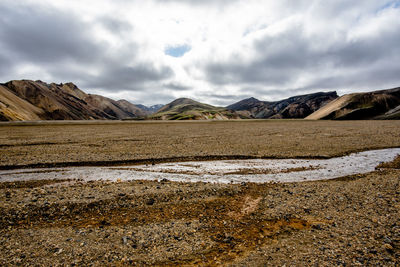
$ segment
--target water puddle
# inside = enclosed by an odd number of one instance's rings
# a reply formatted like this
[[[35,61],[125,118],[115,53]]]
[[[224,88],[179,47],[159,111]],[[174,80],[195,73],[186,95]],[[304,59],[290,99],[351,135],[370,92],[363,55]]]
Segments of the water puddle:
[[[230,183],[253,182],[259,183],[270,182],[295,182],[321,180],[325,180],[350,175],[372,172],[379,163],[392,161],[400,152],[400,148],[374,150],[351,154],[346,156],[322,160],[288,159],[262,159],[203,161],[166,163],[153,165],[142,165],[115,167],[78,167],[14,170],[0,171],[0,182],[11,181],[20,181],[46,179],[74,179],[86,181],[97,180],[123,181],[132,180],[160,180],[165,179],[173,181],[196,182]]]

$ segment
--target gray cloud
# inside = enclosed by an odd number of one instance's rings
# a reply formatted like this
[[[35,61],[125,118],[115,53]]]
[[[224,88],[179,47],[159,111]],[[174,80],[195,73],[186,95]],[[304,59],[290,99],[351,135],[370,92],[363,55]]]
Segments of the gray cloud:
[[[175,98],[175,97],[169,93],[159,90],[159,88],[156,88],[149,86],[148,91],[154,91],[158,92],[154,94],[150,94],[145,91],[141,92],[140,93],[139,95],[134,98],[126,98],[133,103],[138,104],[144,104],[148,106],[150,106],[156,104],[156,103],[161,104],[165,104],[171,102],[176,99]]]
[[[114,33],[119,34],[128,33],[133,30],[133,26],[125,21],[120,20],[112,17],[102,17],[99,21],[103,26],[106,29],[110,32],[116,34]]]
[[[8,58],[1,54],[1,51],[0,54],[0,76],[6,74],[7,72],[12,71],[12,65],[10,64],[10,60]]]
[[[312,52],[308,42],[301,34],[301,30],[295,28],[276,37],[267,37],[260,41],[254,43],[254,49],[259,56],[251,62],[245,63],[241,61],[235,62],[234,60],[225,62],[212,63],[206,66],[206,73],[209,79],[216,84],[220,85],[228,83],[232,84],[243,83],[249,83],[269,85],[280,85],[292,82],[296,77],[296,72],[309,67],[313,67],[315,63],[315,57],[312,56]]]
[[[294,90],[296,92],[309,91],[318,88],[336,90],[343,94],[358,91],[367,91],[383,89],[387,89],[393,87],[398,87],[400,86],[398,78],[400,71],[400,65],[392,64],[388,64],[387,68],[383,68],[379,65],[371,67],[363,71],[362,75],[357,72],[351,74],[343,73],[336,75],[329,75],[317,80],[305,87]],[[396,60],[400,60],[399,56]]]
[[[32,61],[36,63],[57,61],[64,60],[74,60],[93,61],[101,52],[104,47],[101,43],[95,43],[91,37],[90,26],[82,22],[79,18],[72,14],[57,12],[51,9],[47,10],[40,9],[30,6],[18,6],[18,8],[11,8],[7,6],[1,5],[2,15],[0,18],[0,38],[4,47],[10,51],[21,60],[26,61]]]
[[[164,87],[167,88],[178,91],[183,91],[190,90],[191,88],[191,87],[180,84],[178,83],[172,82],[170,83],[164,84]]]
[[[191,6],[195,5],[196,6],[201,6],[220,5],[228,5],[235,4],[233,3],[240,1],[238,0],[153,0],[156,2],[163,3],[161,4],[170,3],[174,3],[183,4]]]
[[[138,44],[127,41],[118,50],[112,49],[105,41],[99,42],[92,33],[95,26],[99,25],[114,34],[129,34],[133,28],[129,23],[110,17],[101,17],[90,22],[83,22],[81,18],[74,14],[50,8],[45,9],[30,5],[23,5],[13,6],[0,3],[2,14],[0,18],[0,47],[7,52],[8,57],[12,57],[12,61],[0,54],[0,74],[9,74],[4,76],[10,77],[9,73],[13,67],[26,63],[43,68],[51,76],[54,82],[72,81],[85,87],[81,89],[100,88],[111,92],[126,90],[146,90],[144,84],[148,82],[153,83],[172,76],[174,72],[167,66],[156,68],[149,62],[133,63],[139,50]],[[43,79],[43,77],[36,77],[33,79]],[[97,75],[91,74],[96,70]],[[81,71],[84,67],[88,71]]]
[[[198,97],[200,97],[201,101],[208,103],[212,102],[215,106],[221,106],[223,107],[239,101],[243,99],[251,97],[253,95],[241,94],[237,95],[225,94],[202,94]]]
[[[107,68],[98,76],[93,77],[93,79],[86,82],[86,85],[90,87],[101,88],[106,88],[110,91],[114,91],[131,90],[136,91],[144,90],[143,84],[150,81],[153,82],[159,81],[169,77],[174,74],[171,69],[167,67],[165,67],[158,69],[150,65],[138,65],[133,67],[129,66],[115,66],[112,68]]]
[[[395,44],[400,44],[400,30],[395,27],[391,29],[385,29],[377,35],[370,38],[346,42],[337,43],[323,54],[316,54],[321,60],[326,61],[322,63],[332,62],[335,67],[346,68],[362,67],[380,62],[386,64],[392,61],[394,57],[398,56],[400,52],[400,47]]]
[[[318,36],[307,36],[300,25],[290,29],[277,36],[272,37],[268,36],[252,44],[259,57],[249,62],[237,61],[233,59],[223,62],[213,62],[206,65],[205,70],[208,79],[217,86],[228,84],[247,84],[262,85],[281,89],[273,91],[265,89],[261,91],[266,94],[288,96],[288,92],[293,93],[303,93],[328,88],[342,88],[346,85],[354,88],[374,85],[381,86],[395,81],[399,82],[399,72],[394,71],[399,69],[400,51],[400,29],[393,24],[393,28],[381,29],[377,34],[349,41],[345,40],[345,35],[327,48],[318,45]],[[286,89],[303,75],[314,76],[311,83],[307,87]],[[262,92],[252,89],[255,94]],[[331,74],[339,71],[341,75]]]

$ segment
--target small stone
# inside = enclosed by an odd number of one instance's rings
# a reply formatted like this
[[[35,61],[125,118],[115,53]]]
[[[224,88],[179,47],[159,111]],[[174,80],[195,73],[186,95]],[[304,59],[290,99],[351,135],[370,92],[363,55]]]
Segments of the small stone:
[[[392,242],[392,240],[390,238],[386,237],[384,237],[383,241],[385,242],[383,243],[391,244]]]
[[[384,244],[383,247],[384,249],[389,250],[393,250],[393,249],[392,245],[388,244]]]
[[[101,220],[100,222],[100,226],[108,226],[111,224],[109,222],[105,220]]]
[[[372,249],[368,252],[375,255],[376,253],[377,255],[377,250],[373,249]]]
[[[146,201],[146,205],[153,205],[155,202],[156,201],[152,198],[151,198]]]
[[[321,230],[322,228],[320,224],[315,224],[317,225],[313,225],[312,228],[317,230]]]
[[[227,243],[231,243],[232,242],[234,238],[230,236],[228,236],[222,240],[224,241],[222,242]]]
[[[390,252],[394,250],[393,249],[392,245],[388,244],[384,244],[383,247],[384,249]]]

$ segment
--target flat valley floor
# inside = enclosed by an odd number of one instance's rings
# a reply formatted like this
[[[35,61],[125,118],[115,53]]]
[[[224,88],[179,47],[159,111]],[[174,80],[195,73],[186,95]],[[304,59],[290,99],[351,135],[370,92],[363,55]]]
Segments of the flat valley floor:
[[[364,265],[399,266],[400,259],[400,157],[389,164],[383,164],[373,172],[325,181],[296,183],[236,184],[179,183],[166,180],[119,182],[98,181],[89,183],[53,180],[35,180],[23,182],[0,182],[0,265],[161,265],[186,265],[289,266],[330,265],[341,266]],[[400,147],[400,121],[341,121],[261,120],[257,121],[189,122],[54,122],[0,124],[0,169],[7,169],[29,167],[119,165],[173,161],[248,158],[326,158],[344,155],[352,152],[383,148]]]

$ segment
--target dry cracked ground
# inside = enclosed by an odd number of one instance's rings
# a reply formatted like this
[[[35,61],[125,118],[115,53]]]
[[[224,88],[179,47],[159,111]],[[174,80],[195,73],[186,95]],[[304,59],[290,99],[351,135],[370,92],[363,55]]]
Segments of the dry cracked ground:
[[[294,266],[400,266],[400,157],[393,162],[381,165],[374,172],[326,181],[296,183],[236,184],[181,183],[167,181],[95,182],[57,181],[53,180],[0,183],[0,265],[45,266],[53,265],[98,266],[153,265],[173,265]],[[356,131],[365,139],[363,148],[399,146],[399,122],[365,122],[365,128],[361,123],[339,122],[325,125],[316,136],[327,134],[338,135],[342,131],[344,151],[334,150],[333,154],[358,149],[353,143],[363,144],[354,137]],[[294,154],[306,156],[321,148],[321,155],[326,153],[327,144],[317,137],[306,147],[296,150],[286,132],[281,129],[283,141],[271,138],[272,148],[269,153],[262,142],[258,142],[261,151],[268,156],[278,155],[278,151],[287,149],[283,144],[287,143]],[[17,146],[16,150],[8,145],[8,157],[4,165],[22,165],[36,162],[35,145],[25,161],[19,161],[16,151],[24,146]],[[14,143],[43,142],[42,136],[31,133],[32,139],[12,139]],[[226,150],[234,155],[236,146],[226,137]],[[317,130],[315,124],[310,123],[303,131]],[[9,131],[9,136],[20,135],[22,129]],[[293,131],[299,131],[297,122],[290,122]],[[263,125],[259,125],[264,131],[278,131]],[[373,129],[386,136],[373,136]],[[239,136],[237,146],[245,147]],[[276,126],[283,122],[277,122],[267,126]],[[311,140],[313,136],[305,136],[304,140]],[[163,153],[164,147],[154,153]],[[248,130],[249,140],[254,138]],[[93,155],[97,159],[105,156]],[[340,147],[331,143],[332,148]],[[61,155],[61,151],[52,151]]]

